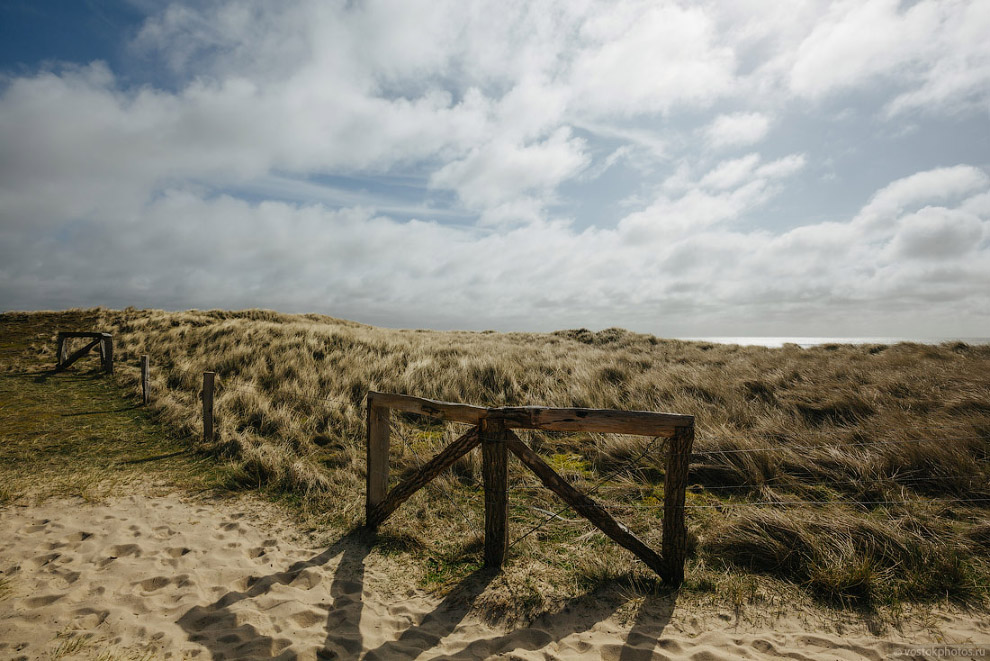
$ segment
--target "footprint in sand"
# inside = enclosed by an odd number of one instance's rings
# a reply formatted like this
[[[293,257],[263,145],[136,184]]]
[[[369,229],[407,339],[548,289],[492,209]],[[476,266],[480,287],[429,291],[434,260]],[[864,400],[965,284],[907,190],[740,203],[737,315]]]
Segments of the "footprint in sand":
[[[53,594],[49,595],[44,595],[25,599],[23,603],[30,608],[40,608],[52,604],[60,599],[65,595],[59,594]]]
[[[308,628],[320,624],[322,625],[326,619],[326,614],[317,611],[309,610],[304,610],[289,616],[289,619],[302,628]]]
[[[144,591],[149,592],[155,591],[165,587],[171,583],[171,579],[164,576],[157,576],[141,581],[138,583]]]
[[[95,628],[103,624],[106,619],[110,616],[110,611],[106,610],[99,610],[86,607],[74,610],[73,614],[76,624],[80,625],[84,628]]]
[[[112,557],[113,556],[117,558],[129,556],[140,557],[142,552],[139,546],[135,544],[127,544],[125,545],[116,545],[111,548]]]
[[[93,533],[81,531],[68,535],[65,539],[65,543],[76,543],[84,541],[88,539],[93,536]]]
[[[303,589],[310,590],[318,586],[322,581],[322,576],[317,570],[311,569],[300,571],[296,577],[291,580],[290,585],[294,587]]]
[[[191,552],[191,549],[184,547],[174,547],[165,550],[166,554],[173,558],[178,558],[186,555]]]
[[[42,532],[46,530],[47,526],[51,521],[48,519],[43,519],[39,520],[36,520],[31,523],[23,528],[23,532],[28,533],[32,533]]]
[[[62,556],[58,553],[52,553],[34,557],[27,562],[28,566],[35,569],[39,569],[51,563]]]

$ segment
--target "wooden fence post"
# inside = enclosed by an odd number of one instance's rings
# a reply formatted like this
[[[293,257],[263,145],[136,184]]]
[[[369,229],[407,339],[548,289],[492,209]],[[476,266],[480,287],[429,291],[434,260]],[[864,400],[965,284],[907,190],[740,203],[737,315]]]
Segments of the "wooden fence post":
[[[666,460],[664,488],[664,508],[662,550],[662,567],[661,576],[666,583],[673,586],[678,586],[684,581],[684,566],[686,558],[687,536],[684,507],[689,467],[689,461],[694,439],[694,424],[679,428],[669,442]]]
[[[141,380],[143,404],[147,406],[150,402],[150,391],[149,356],[147,355],[142,355],[141,360]]]
[[[59,333],[57,339],[57,360],[56,367],[60,369],[66,360],[68,355],[68,339],[61,333]]]
[[[485,531],[484,566],[492,568],[501,568],[507,549],[507,449],[505,441],[506,431],[504,421],[498,418],[487,418],[481,420],[479,424],[482,446],[485,511]]]
[[[114,371],[113,339],[111,334],[107,333],[103,333],[100,346],[101,350],[101,358],[103,365],[102,365],[105,372],[112,375]]]
[[[389,468],[390,408],[376,405],[373,395],[369,394],[367,400],[366,487],[366,525],[373,529],[378,525],[373,514],[376,507],[386,497]]]
[[[202,400],[203,404],[203,438],[205,443],[212,443],[214,439],[214,394],[215,372],[203,372],[203,379]]]

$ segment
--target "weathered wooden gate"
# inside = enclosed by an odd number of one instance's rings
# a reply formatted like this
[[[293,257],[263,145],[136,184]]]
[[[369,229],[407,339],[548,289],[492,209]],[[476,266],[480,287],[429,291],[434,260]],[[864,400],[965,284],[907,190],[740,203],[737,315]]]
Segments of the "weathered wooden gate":
[[[113,374],[113,342],[111,333],[101,332],[70,332],[60,331],[57,335],[57,355],[56,372],[67,368],[73,363],[93,349],[99,346],[99,352],[102,367],[107,374]],[[69,356],[68,352],[68,339],[81,338],[92,340]]]
[[[666,413],[573,408],[524,407],[490,408],[431,400],[412,396],[369,392],[367,400],[367,468],[366,523],[372,530],[386,520],[397,507],[477,445],[482,445],[485,507],[485,566],[501,567],[507,548],[507,454],[510,450],[553,492],[617,543],[631,551],[670,584],[678,585],[683,581],[686,544],[684,509],[689,460],[694,438],[694,416]],[[594,500],[576,489],[561,477],[514,433],[512,429],[630,434],[668,437],[665,471],[663,533],[661,555],[655,552]],[[404,481],[388,491],[390,414],[392,409],[475,425],[470,430],[440,452]]]

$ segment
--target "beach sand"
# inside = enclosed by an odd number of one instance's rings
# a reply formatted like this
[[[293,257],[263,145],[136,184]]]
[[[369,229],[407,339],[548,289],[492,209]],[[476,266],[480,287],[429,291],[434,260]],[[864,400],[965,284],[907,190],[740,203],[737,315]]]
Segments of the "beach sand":
[[[990,614],[936,609],[902,617],[895,626],[878,627],[862,616],[784,607],[773,616],[741,617],[729,609],[699,608],[684,597],[640,597],[618,606],[582,602],[528,623],[492,627],[478,611],[484,592],[496,588],[499,578],[487,572],[471,576],[441,598],[418,589],[397,559],[378,553],[359,532],[319,545],[314,537],[286,520],[277,507],[252,497],[218,499],[137,493],[92,504],[79,499],[0,508],[0,659],[487,659],[614,659],[618,660],[767,658],[824,659],[892,658],[920,646],[990,646]]]

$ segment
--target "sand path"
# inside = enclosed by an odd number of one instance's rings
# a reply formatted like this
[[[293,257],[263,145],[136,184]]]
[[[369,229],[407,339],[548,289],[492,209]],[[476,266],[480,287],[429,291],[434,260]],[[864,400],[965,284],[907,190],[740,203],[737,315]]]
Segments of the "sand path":
[[[924,619],[873,636],[864,626],[844,625],[837,619],[815,625],[804,612],[775,617],[772,626],[747,626],[726,613],[704,613],[649,597],[618,611],[605,606],[575,605],[520,628],[495,629],[470,612],[471,603],[497,580],[482,573],[462,582],[442,600],[413,589],[408,576],[395,561],[372,551],[361,535],[348,535],[324,547],[280,519],[275,507],[252,500],[197,500],[184,497],[135,495],[95,504],[73,501],[51,502],[37,506],[0,508],[0,659],[183,659],[485,659],[614,659],[618,660],[768,658],[823,659],[891,658],[919,645],[990,645],[990,615],[932,612]]]

